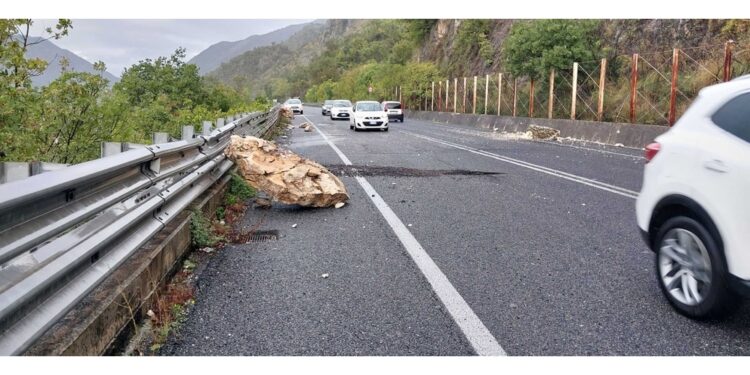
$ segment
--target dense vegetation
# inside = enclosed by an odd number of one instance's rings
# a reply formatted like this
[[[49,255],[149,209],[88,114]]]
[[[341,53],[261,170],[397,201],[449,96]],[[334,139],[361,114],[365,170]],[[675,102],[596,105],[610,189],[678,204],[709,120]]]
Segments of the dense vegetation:
[[[160,131],[168,132],[174,137],[178,137],[182,125],[190,124],[199,125],[201,120],[212,120],[226,115],[267,107],[267,101],[261,98],[251,103],[249,93],[200,76],[194,65],[184,63],[185,54],[183,49],[177,49],[172,56],[143,60],[124,71],[121,81],[112,87],[101,75],[67,70],[63,63],[63,74],[49,85],[39,88],[31,87],[31,77],[44,71],[48,65],[46,61],[26,57],[25,52],[30,46],[27,26],[33,21],[25,19],[0,20],[0,141],[0,161],[44,161],[64,163],[77,163],[98,157],[101,141],[115,141],[149,143],[153,132]],[[60,20],[55,28],[47,30],[46,39],[59,39],[68,34],[73,26],[70,20]],[[95,66],[100,73],[105,70],[104,64],[98,61]]]

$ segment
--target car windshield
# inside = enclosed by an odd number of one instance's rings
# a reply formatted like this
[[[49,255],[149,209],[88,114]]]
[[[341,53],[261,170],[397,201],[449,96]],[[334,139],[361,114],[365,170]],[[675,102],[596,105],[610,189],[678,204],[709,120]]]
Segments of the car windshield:
[[[380,111],[382,110],[379,104],[380,103],[371,102],[367,102],[369,103],[358,103],[356,109],[358,111]]]
[[[334,101],[332,100],[325,100],[324,105],[333,105]]]
[[[352,105],[350,101],[344,100],[340,100],[342,101],[335,101],[333,105],[335,107],[351,107]]]
[[[301,104],[301,101],[298,99],[289,99],[288,101],[287,99],[287,104]]]
[[[385,105],[386,109],[401,109],[401,103],[397,102],[386,102]]]

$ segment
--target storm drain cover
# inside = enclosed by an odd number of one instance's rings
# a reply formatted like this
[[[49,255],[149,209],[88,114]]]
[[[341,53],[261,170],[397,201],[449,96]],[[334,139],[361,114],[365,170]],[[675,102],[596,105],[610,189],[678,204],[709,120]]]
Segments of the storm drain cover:
[[[251,234],[248,239],[247,243],[265,242],[270,241],[274,241],[278,239],[278,230],[270,230],[266,231],[257,231]]]

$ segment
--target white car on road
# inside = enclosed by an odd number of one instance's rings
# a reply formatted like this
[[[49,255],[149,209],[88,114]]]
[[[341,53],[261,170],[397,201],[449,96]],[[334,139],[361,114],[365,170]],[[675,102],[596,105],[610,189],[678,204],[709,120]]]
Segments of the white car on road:
[[[375,101],[360,101],[355,103],[353,116],[350,122],[350,129],[356,130],[367,129],[379,129],[384,131],[388,131],[388,113],[384,111],[380,103]]]
[[[342,119],[350,119],[352,114],[353,109],[352,104],[349,100],[335,100],[332,105],[330,109],[330,116],[331,120]]]
[[[729,312],[745,296],[750,295],[750,80],[748,76],[705,88],[672,129],[658,137],[646,147],[646,162],[642,189],[636,203],[637,221],[646,242],[656,254],[656,272],[661,289],[670,303],[681,313],[692,318],[717,317]]]
[[[283,106],[283,107],[289,110],[293,111],[293,113],[297,113],[303,114],[303,107],[302,103],[300,99],[293,98],[286,100]]]

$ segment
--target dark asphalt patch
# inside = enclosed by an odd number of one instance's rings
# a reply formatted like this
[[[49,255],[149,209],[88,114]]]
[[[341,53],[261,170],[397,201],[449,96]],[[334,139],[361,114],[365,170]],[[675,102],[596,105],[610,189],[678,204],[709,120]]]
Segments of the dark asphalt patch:
[[[498,172],[476,171],[460,169],[444,170],[422,169],[406,168],[402,167],[382,166],[350,165],[334,164],[336,165],[325,165],[331,172],[339,176],[380,176],[403,177],[432,177],[449,176],[453,175],[458,176],[474,176],[497,175],[504,175],[504,172]]]

